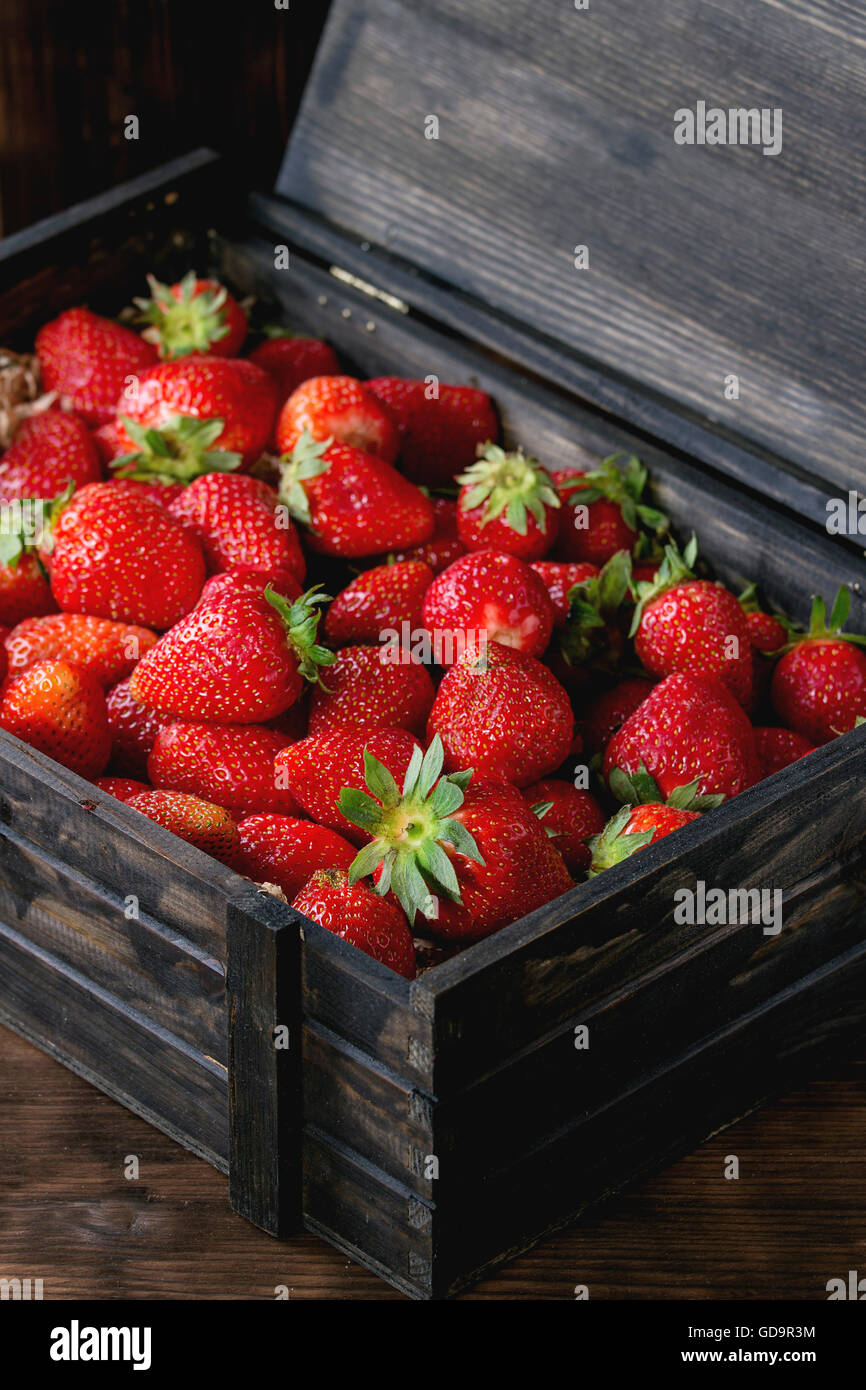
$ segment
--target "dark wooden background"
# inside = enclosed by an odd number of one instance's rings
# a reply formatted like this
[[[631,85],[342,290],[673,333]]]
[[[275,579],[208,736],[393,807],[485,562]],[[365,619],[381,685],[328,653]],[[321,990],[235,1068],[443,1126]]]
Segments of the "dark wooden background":
[[[326,0],[290,0],[290,9],[278,11],[273,0],[231,0],[212,8],[182,0],[88,0],[75,4],[59,4],[54,0],[2,0],[0,7],[0,234],[4,235],[144,171],[196,145],[209,145],[229,155],[238,175],[251,186],[272,186],[328,6]],[[139,116],[140,139],[124,138],[124,120],[127,115]]]

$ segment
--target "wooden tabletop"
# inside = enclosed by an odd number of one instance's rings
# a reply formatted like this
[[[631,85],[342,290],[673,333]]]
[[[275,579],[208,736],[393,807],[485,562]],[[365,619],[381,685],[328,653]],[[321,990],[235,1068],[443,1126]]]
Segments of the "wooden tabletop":
[[[397,1300],[403,1296],[311,1234],[278,1243],[230,1213],[226,1178],[18,1037],[0,1028],[0,1277],[43,1278],[45,1299],[273,1299],[280,1284],[296,1299]],[[573,1300],[576,1285],[587,1285],[591,1299],[826,1299],[826,1280],[866,1266],[866,1156],[866,1063],[850,1059],[710,1140],[692,1155],[613,1202],[593,1219],[547,1240],[466,1295],[475,1300]],[[723,1176],[728,1155],[739,1157],[739,1179]],[[123,1166],[138,1158],[139,1179],[126,1179]]]

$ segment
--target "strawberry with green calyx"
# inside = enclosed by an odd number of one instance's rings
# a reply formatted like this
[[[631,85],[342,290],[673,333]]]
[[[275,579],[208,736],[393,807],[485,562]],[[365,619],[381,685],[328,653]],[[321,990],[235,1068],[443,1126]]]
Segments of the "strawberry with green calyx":
[[[554,625],[558,628],[564,628],[568,621],[570,602],[569,594],[574,587],[599,574],[598,567],[589,563],[579,562],[572,563],[544,560],[532,562],[531,567],[539,576],[545,584],[554,609]]]
[[[637,601],[629,634],[634,637],[636,654],[649,673],[663,677],[680,672],[708,679],[716,679],[726,686],[744,708],[751,708],[753,690],[753,648],[745,613],[733,594],[720,583],[695,578],[693,568],[697,554],[697,539],[693,536],[682,555],[673,541],[666,546],[664,559],[652,582],[637,583]]]
[[[631,562],[629,552],[621,550],[611,557],[597,575],[592,575],[572,587],[568,593],[569,615],[559,640],[560,652],[569,666],[591,666],[602,669],[614,669],[621,657],[623,645],[622,630],[623,607],[630,590],[631,576]]]
[[[611,818],[602,833],[589,842],[593,858],[587,874],[593,877],[630,857],[635,852],[699,818],[700,812],[663,804],[652,803],[635,806],[625,805]]]
[[[586,870],[592,860],[587,841],[604,828],[605,816],[599,803],[589,791],[577,788],[570,782],[552,778],[542,780],[522,790],[522,794],[541,821],[545,830],[571,873],[576,875]]]
[[[770,693],[771,704],[781,722],[818,746],[855,727],[858,717],[866,715],[866,655],[858,648],[866,643],[866,636],[841,632],[850,612],[850,591],[843,584],[838,593],[828,620],[824,598],[814,597],[808,633],[781,656],[774,671]]]
[[[489,443],[484,446],[479,458],[456,478],[462,486],[458,499],[458,534],[467,550],[496,549],[513,554],[527,562],[540,559],[553,547],[559,530],[559,510],[562,504],[550,476],[537,459],[525,455],[522,450],[508,452],[496,444]]]
[[[633,806],[656,804],[662,804],[680,810],[703,812],[715,808],[725,800],[723,792],[705,795],[700,793],[701,778],[696,778],[689,783],[675,788],[664,798],[657,782],[648,772],[644,764],[640,763],[636,771],[629,774],[616,767],[612,768],[608,781],[611,794],[621,803]]]
[[[658,536],[668,530],[669,522],[665,514],[641,501],[648,477],[647,470],[636,456],[619,453],[606,457],[597,469],[582,474],[573,469],[564,469],[554,474],[554,481],[568,506],[575,509],[573,515],[563,517],[558,548],[560,559],[589,561],[601,566],[620,549],[632,550],[644,529]],[[621,459],[626,459],[625,468],[617,467]]]
[[[36,530],[24,525],[16,528],[0,528],[0,624],[12,628],[24,619],[56,612],[57,607],[50,590],[47,572],[39,556],[35,541]],[[21,504],[20,520],[29,515],[38,520],[42,504],[39,500],[25,499]]]
[[[293,908],[405,978],[414,979],[416,972],[416,961],[413,941],[404,914],[394,901],[381,899],[365,882],[351,883],[346,872],[337,867],[315,871],[292,903]]]
[[[756,585],[750,584],[740,594],[738,600],[745,614],[752,644],[757,651],[768,656],[774,654],[797,636],[801,635],[793,624],[782,615],[767,613],[761,609],[756,596]]]
[[[428,496],[379,457],[347,444],[335,444],[330,438],[319,442],[305,429],[290,454],[280,460],[279,496],[295,520],[305,527],[308,547],[318,553],[356,559],[423,543],[434,534],[434,511]]]
[[[217,355],[229,358],[236,357],[244,341],[247,331],[247,317],[240,305],[223,286],[212,280],[198,278],[191,270],[177,283],[170,285],[162,284],[152,275],[146,276],[152,297],[133,300],[139,312],[137,322],[147,325],[141,336],[156,347],[162,360],[170,360],[196,353]]]
[[[168,631],[135,668],[130,685],[131,696],[160,713],[180,719],[234,724],[263,723],[285,712],[300,696],[306,682],[320,683],[319,667],[332,664],[335,655],[316,641],[320,604],[328,598],[313,588],[290,605],[268,585],[263,594],[239,593],[201,605]]]
[[[415,751],[405,774],[402,790],[383,766],[368,753],[365,759],[367,792],[348,788],[340,795],[343,814],[373,837],[354,860],[349,876],[353,883],[373,873],[379,895],[395,894],[412,925],[417,915],[424,916],[433,935],[475,940],[499,928],[566,891],[572,882],[563,862],[535,815],[516,789],[500,781],[473,778],[471,770],[442,775],[444,764],[442,742],[434,738],[425,754]]]
[[[210,448],[224,432],[224,421],[220,419],[202,419],[177,415],[167,418],[159,428],[138,424],[126,416],[120,416],[120,423],[134,450],[111,460],[110,465],[119,477],[163,484],[188,483],[205,473],[234,471],[242,464],[241,453]]]

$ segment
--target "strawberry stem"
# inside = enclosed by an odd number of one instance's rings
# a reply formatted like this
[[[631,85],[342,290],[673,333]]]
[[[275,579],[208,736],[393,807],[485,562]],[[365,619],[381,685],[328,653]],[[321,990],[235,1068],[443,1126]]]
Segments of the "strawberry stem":
[[[324,441],[316,441],[306,428],[299,438],[292,452],[279,460],[280,478],[278,490],[280,500],[288,509],[291,516],[310,530],[314,530],[310,509],[309,499],[303,483],[326,472],[331,464],[325,455],[334,442],[333,436]]]
[[[269,582],[264,591],[264,596],[281,618],[286,631],[287,642],[294,651],[298,660],[300,673],[308,682],[319,685],[326,690],[320,676],[319,667],[332,665],[336,659],[336,653],[316,641],[318,625],[321,615],[318,605],[330,600],[330,595],[318,592],[322,586],[315,586],[291,603],[273,589]]]
[[[547,508],[560,508],[561,501],[550,476],[538,460],[527,456],[519,449],[515,452],[507,452],[496,444],[489,442],[479,447],[479,458],[456,478],[468,490],[459,503],[462,511],[470,511],[482,506],[481,527],[504,512],[507,524],[520,535],[526,535],[529,515],[534,518],[543,533],[547,528]]]
[[[197,277],[195,271],[189,271],[180,282],[180,297],[176,299],[170,287],[147,275],[152,298],[136,298],[134,302],[139,311],[136,321],[150,325],[141,336],[156,346],[162,358],[170,360],[196,353],[206,353],[212,344],[225,337],[229,331],[225,313],[227,293],[224,287],[205,288],[196,294]]]
[[[110,467],[126,478],[158,482],[166,485],[176,482],[187,483],[206,473],[233,471],[240,466],[243,457],[238,453],[209,448],[223,432],[224,421],[218,418],[202,419],[177,415],[167,419],[160,429],[143,426],[126,417],[119,417],[124,430],[138,449],[111,461]]]

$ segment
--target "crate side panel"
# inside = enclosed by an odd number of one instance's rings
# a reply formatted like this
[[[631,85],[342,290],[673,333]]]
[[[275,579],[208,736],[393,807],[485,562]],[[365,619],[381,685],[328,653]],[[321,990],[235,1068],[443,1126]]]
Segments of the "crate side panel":
[[[91,984],[86,978],[0,922],[0,1020],[158,1128],[223,1171],[228,1169],[228,1084],[226,1068],[181,1042],[115,997]]]

